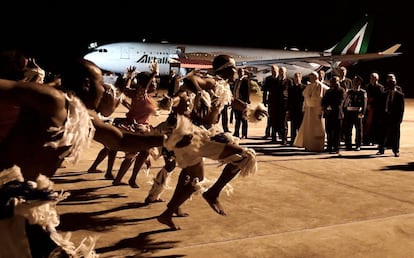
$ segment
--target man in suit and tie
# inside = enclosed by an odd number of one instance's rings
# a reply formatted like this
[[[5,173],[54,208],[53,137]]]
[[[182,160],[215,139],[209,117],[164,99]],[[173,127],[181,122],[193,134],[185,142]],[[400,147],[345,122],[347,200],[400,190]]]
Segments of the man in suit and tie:
[[[383,96],[383,116],[382,125],[380,128],[381,132],[377,155],[383,154],[386,147],[391,148],[393,152],[395,157],[399,157],[400,137],[400,126],[403,119],[405,105],[404,100],[404,94],[401,87],[397,85],[396,77],[395,74],[390,73],[387,76],[384,95]]]

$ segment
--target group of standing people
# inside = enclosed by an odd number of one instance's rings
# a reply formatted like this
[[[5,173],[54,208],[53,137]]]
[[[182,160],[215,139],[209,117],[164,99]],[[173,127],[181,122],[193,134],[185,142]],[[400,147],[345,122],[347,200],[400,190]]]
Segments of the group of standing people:
[[[404,94],[401,87],[397,85],[395,74],[387,74],[385,86],[379,83],[379,74],[374,72],[370,74],[370,80],[367,85],[363,85],[363,79],[356,74],[352,80],[347,77],[347,68],[339,67],[329,81],[325,79],[325,74],[323,70],[309,74],[308,83],[304,84],[300,73],[296,73],[292,79],[285,79],[285,68],[272,65],[272,74],[265,79],[263,86],[263,103],[268,106],[269,116],[264,138],[270,137],[275,143],[278,135],[281,140],[281,144],[286,146],[287,140],[288,121],[290,121],[291,145],[304,148],[308,151],[320,152],[324,151],[339,154],[342,141],[346,150],[361,150],[362,145],[378,145],[377,155],[384,154],[385,148],[391,148],[395,156],[399,157],[400,127],[404,112]]]
[[[265,138],[271,137],[272,142],[276,142],[278,136],[281,140],[282,145],[287,145],[288,127],[287,121],[288,103],[288,91],[290,86],[292,86],[292,82],[290,78],[287,77],[287,71],[285,67],[280,67],[276,65],[272,65],[271,70],[272,75],[266,77],[262,88],[263,92],[263,103],[268,109],[268,121],[265,132]]]
[[[361,150],[361,146],[365,145],[369,146],[377,143],[378,149],[377,155],[384,154],[385,148],[390,148],[396,158],[400,155],[400,126],[403,120],[404,110],[405,105],[404,100],[404,94],[401,87],[397,85],[395,74],[391,73],[387,74],[385,85],[382,85],[379,81],[379,73],[373,72],[367,85],[363,86],[363,80],[360,76],[356,75],[351,82],[351,88],[346,89],[341,86],[341,80],[339,76],[333,76],[331,79],[330,88],[326,93],[322,100],[322,106],[324,111],[327,139],[327,151],[335,153],[339,153],[339,146],[341,141],[344,141],[346,150]],[[353,136],[353,129],[355,133]]]

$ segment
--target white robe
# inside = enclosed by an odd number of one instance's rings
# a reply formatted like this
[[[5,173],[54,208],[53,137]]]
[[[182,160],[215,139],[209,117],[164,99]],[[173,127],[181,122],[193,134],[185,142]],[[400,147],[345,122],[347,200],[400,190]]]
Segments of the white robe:
[[[304,100],[304,116],[300,128],[293,144],[295,146],[304,148],[308,151],[323,151],[325,142],[325,131],[324,124],[322,116],[323,110],[321,105],[321,101],[323,96],[327,90],[328,86],[318,81],[317,81],[306,86],[303,92]]]

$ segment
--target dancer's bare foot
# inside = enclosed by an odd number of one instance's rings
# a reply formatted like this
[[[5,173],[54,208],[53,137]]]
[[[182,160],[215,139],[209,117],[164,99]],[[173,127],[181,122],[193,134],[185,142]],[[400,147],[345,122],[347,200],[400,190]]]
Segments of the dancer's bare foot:
[[[135,181],[130,181],[132,180],[128,181],[129,184],[131,188],[139,188],[141,187],[137,184],[136,183]]]
[[[182,229],[173,222],[171,217],[170,216],[166,216],[160,215],[161,216],[157,217],[158,222],[162,223],[162,224],[166,225],[172,229],[173,230],[178,230]]]
[[[223,209],[220,203],[217,198],[213,198],[209,197],[207,192],[204,192],[203,194],[203,198],[207,201],[211,208],[220,215],[225,216],[227,215]]]
[[[113,180],[114,178],[115,177],[111,174],[106,173],[105,176],[104,174],[105,179]]]
[[[188,217],[189,215],[189,213],[183,212],[181,208],[177,208],[177,210],[173,213],[176,214],[177,217]]]

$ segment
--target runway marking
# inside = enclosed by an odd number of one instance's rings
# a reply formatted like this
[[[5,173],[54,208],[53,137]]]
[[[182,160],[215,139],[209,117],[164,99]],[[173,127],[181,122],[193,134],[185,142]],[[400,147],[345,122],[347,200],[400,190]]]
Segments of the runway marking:
[[[350,222],[318,227],[312,228],[304,228],[306,229],[288,231],[276,233],[261,235],[250,237],[238,238],[221,241],[212,242],[195,244],[191,245],[170,248],[169,251],[173,250],[188,249],[206,246],[213,246],[219,244],[231,243],[234,242],[248,240],[254,240],[266,238],[291,234],[302,233],[307,232],[318,231],[337,228],[340,227],[344,227],[352,225],[364,224],[368,222],[379,222],[391,219],[399,218],[410,217],[414,216],[414,213],[406,213],[408,214],[403,214],[392,216],[377,218]],[[378,229],[379,231],[383,231],[383,229]]]
[[[298,173],[307,175],[307,176],[322,180],[324,180],[335,184],[344,186],[349,188],[376,195],[389,199],[412,205],[414,205],[414,202],[397,198],[381,193],[355,186],[342,182],[337,181],[330,178],[328,178],[318,175],[312,174],[308,172],[304,171],[294,168],[286,166],[284,166],[279,163],[277,165],[276,163],[273,165],[289,170],[294,171]]]
[[[361,191],[365,193],[368,193],[386,198],[386,199],[393,200],[412,205],[414,205],[414,202],[412,201],[405,200],[396,198],[379,192],[377,192],[359,187],[342,182],[334,180],[333,179],[324,177],[320,175],[311,174],[311,173],[301,170],[287,166],[282,165],[274,160],[270,161],[268,161],[270,165],[270,162],[275,166],[296,172],[298,173],[307,175],[307,176],[322,180],[327,181],[331,184],[333,183],[335,184],[344,186],[349,188]],[[211,166],[215,165],[216,166],[220,164],[220,163],[213,161],[215,162],[205,162],[206,167],[207,166]],[[288,159],[290,160],[276,160],[277,161],[292,161],[292,159]],[[395,158],[391,153],[390,158],[396,159]],[[258,163],[265,162],[267,161],[258,161]],[[377,157],[380,158],[386,158],[384,157]],[[318,159],[322,158],[320,157],[320,155]],[[309,160],[311,159],[307,159],[305,160]],[[375,153],[374,156],[376,156]],[[340,158],[342,157],[337,157]],[[299,160],[301,159],[296,159]]]

